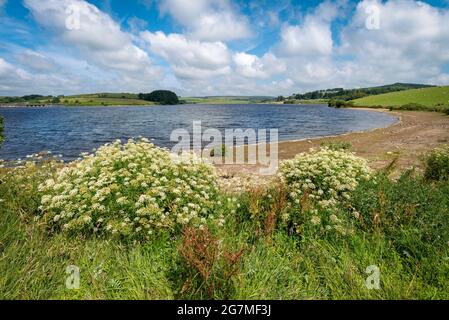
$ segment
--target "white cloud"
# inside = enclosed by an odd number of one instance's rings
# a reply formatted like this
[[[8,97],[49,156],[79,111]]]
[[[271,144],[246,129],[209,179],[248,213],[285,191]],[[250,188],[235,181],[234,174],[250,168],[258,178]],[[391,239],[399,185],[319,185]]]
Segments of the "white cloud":
[[[300,26],[289,26],[284,28],[281,33],[281,38],[280,51],[282,55],[292,56],[305,55],[310,56],[317,55],[331,55],[333,44],[331,31],[330,30],[330,26],[314,19],[308,18],[304,24]]]
[[[53,71],[57,68],[55,62],[42,54],[31,50],[25,50],[17,55],[17,60],[23,65],[30,67],[31,69],[43,72],[48,71]]]
[[[333,43],[331,27],[331,23],[336,16],[340,8],[337,3],[323,2],[311,13],[306,15],[302,24],[284,26],[281,31],[281,41],[279,45],[279,54],[286,56],[304,56],[331,55],[333,51]]]
[[[258,56],[249,54],[242,52],[240,52],[233,55],[233,60],[236,66],[236,71],[241,75],[245,77],[252,78],[268,79],[274,75],[279,74],[286,71],[286,66],[284,62],[276,58],[276,56],[271,53],[266,54],[260,58]]]
[[[190,36],[199,40],[216,41],[226,41],[249,38],[252,34],[251,29],[246,17],[238,13],[227,0],[163,0],[160,7],[163,13],[168,13],[180,24],[186,28]]]
[[[79,89],[76,85],[75,80],[61,75],[57,75],[49,73],[31,73],[6,61],[0,57],[0,94],[13,95],[20,95],[36,93],[43,94],[52,93],[59,94],[61,89],[67,90],[69,88]]]
[[[122,78],[125,85],[134,82],[136,86],[144,86],[146,81],[151,81],[159,76],[157,67],[153,66],[147,53],[132,43],[131,36],[121,30],[119,25],[106,14],[93,5],[81,0],[27,0],[23,2],[40,24],[52,30],[68,44],[78,48],[85,58],[90,62],[107,69],[117,72]]]
[[[162,57],[170,64],[176,75],[182,78],[199,78],[215,76],[226,74],[230,71],[230,53],[226,45],[221,42],[203,42],[196,40],[189,40],[184,35],[178,34],[172,34],[166,35],[162,32],[153,33],[146,31],[141,33],[141,38],[149,44],[149,49],[157,55]]]
[[[352,21],[345,29],[342,34],[342,46],[339,53],[350,55],[354,58],[347,65],[348,69],[355,81],[359,81],[363,78],[374,78],[377,83],[382,83],[396,81],[407,81],[428,82],[442,73],[442,66],[449,61],[449,9],[438,9],[426,3],[407,0],[391,0],[384,3],[376,1],[363,1],[359,3]],[[368,6],[375,6],[379,14],[379,30],[366,28],[366,20],[368,16],[367,10]]]
[[[277,8],[260,10],[261,2],[245,8],[259,11],[246,17],[228,0],[161,0],[160,9],[183,27],[183,33],[168,33],[161,31],[139,31],[146,28],[146,22],[133,18],[123,20],[132,31],[127,34],[111,17],[84,0],[23,0],[37,22],[53,32],[55,39],[30,50],[6,43],[3,47],[12,54],[0,60],[0,92],[52,93],[102,91],[146,91],[155,88],[174,88],[181,95],[282,95],[329,87],[354,87],[378,85],[400,81],[445,84],[449,83],[449,23],[449,9],[436,7],[412,0],[363,1],[351,8],[345,6],[346,0],[334,2],[325,1],[314,9],[298,14],[300,7],[291,8],[287,0]],[[259,28],[279,29],[279,41],[266,48],[265,53],[256,55],[247,48],[262,48],[256,44],[268,40],[264,37],[246,40],[252,34],[247,20],[256,22],[265,15],[267,19]],[[66,27],[67,7],[74,4],[80,8],[80,29],[70,30]],[[370,30],[366,28],[367,7],[376,5],[380,14],[380,30]],[[295,19],[285,17],[289,10],[294,10]],[[141,0],[151,8],[156,2]],[[227,40],[245,40],[228,44]],[[299,23],[286,25],[297,18]]]
[[[0,58],[0,79],[1,83],[4,83],[4,85],[8,82],[4,80],[10,80],[14,78],[23,79],[21,80],[26,80],[30,79],[30,76],[23,70],[15,67],[6,61],[4,59]]]

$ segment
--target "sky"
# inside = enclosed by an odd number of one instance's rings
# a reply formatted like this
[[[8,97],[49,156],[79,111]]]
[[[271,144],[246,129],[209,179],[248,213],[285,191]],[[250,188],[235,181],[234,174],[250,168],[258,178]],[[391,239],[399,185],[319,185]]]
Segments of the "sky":
[[[63,95],[99,92],[150,92],[157,89],[170,89],[183,96],[240,95],[278,96],[336,87],[353,88],[407,82],[442,85],[449,84],[449,0],[418,1],[412,0],[362,1],[340,0],[334,1],[284,0],[43,0],[0,0],[0,95],[23,95],[28,94]]]

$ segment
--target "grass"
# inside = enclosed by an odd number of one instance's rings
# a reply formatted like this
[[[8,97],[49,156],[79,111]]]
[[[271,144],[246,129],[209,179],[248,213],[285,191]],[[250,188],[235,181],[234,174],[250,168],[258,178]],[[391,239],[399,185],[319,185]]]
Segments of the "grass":
[[[414,110],[419,109],[424,110],[429,109],[427,110],[442,109],[438,111],[443,111],[449,109],[449,86],[445,86],[443,87],[435,87],[419,89],[408,90],[378,95],[370,96],[359,99],[353,100],[354,106],[367,107],[371,107],[375,106],[384,107],[393,107],[393,109],[400,109],[404,106],[402,109],[410,109]]]
[[[53,233],[32,218],[38,211],[40,197],[37,186],[54,168],[31,167],[21,175],[11,174],[10,169],[0,169],[0,299],[432,299],[449,299],[449,181],[426,180],[414,172],[405,172],[399,180],[391,181],[385,172],[378,172],[374,178],[359,185],[349,203],[342,204],[339,210],[346,215],[355,230],[352,234],[344,236],[314,228],[309,224],[303,225],[299,234],[292,234],[277,219],[286,208],[284,190],[276,184],[267,190],[256,189],[237,195],[221,195],[224,203],[228,197],[235,197],[239,207],[235,212],[228,212],[224,228],[211,228],[205,231],[195,229],[185,230],[183,234],[165,233],[145,243],[121,241],[85,235],[70,236],[60,233]],[[80,268],[80,288],[76,290],[66,289],[66,267],[73,264]],[[366,287],[366,268],[375,264],[380,270],[380,290],[371,290]],[[196,249],[203,244],[208,244],[209,251]]]
[[[273,98],[269,97],[247,97],[241,96],[243,97],[233,96],[214,96],[212,97],[184,97],[179,100],[181,100],[188,104],[250,104],[259,103],[267,101],[272,101]]]
[[[111,98],[89,97],[69,97],[61,99],[64,105],[75,106],[118,106],[139,105],[154,105],[154,103],[138,99],[126,98]]]
[[[285,104],[308,104],[327,104],[328,102],[328,100],[324,99],[311,99],[307,100],[293,99],[288,99],[283,102]]]

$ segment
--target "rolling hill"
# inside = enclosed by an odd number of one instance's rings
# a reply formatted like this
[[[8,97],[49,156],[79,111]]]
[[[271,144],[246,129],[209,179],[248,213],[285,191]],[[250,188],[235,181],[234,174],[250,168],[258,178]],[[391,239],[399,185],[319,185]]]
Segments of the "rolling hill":
[[[260,103],[269,101],[273,101],[274,99],[273,97],[265,96],[208,96],[206,97],[182,97],[181,100],[188,104],[243,104]]]
[[[396,83],[392,84],[374,87],[360,88],[351,89],[337,88],[321,90],[309,92],[302,94],[296,94],[289,97],[288,99],[303,100],[326,99],[335,100],[340,100],[347,101],[361,98],[369,96],[414,89],[434,87],[430,85],[409,83]]]
[[[441,87],[436,87],[424,88],[401,91],[369,96],[358,99],[352,100],[355,106],[371,106],[394,107],[398,107],[410,104],[417,104],[428,107],[443,106],[449,106],[449,86],[443,86]]]

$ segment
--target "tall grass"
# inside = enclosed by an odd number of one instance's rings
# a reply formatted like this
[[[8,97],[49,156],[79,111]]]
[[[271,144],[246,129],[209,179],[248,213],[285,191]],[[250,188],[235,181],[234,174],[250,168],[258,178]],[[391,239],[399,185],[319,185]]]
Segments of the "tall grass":
[[[309,223],[301,225],[295,232],[291,232],[290,226],[280,223],[280,217],[289,209],[286,192],[280,184],[248,191],[231,200],[225,193],[221,195],[219,209],[225,214],[226,221],[222,228],[214,224],[202,228],[188,227],[180,234],[162,233],[148,241],[119,241],[87,234],[69,235],[62,233],[51,233],[42,222],[33,220],[39,206],[37,185],[44,181],[54,167],[31,166],[20,174],[11,174],[9,169],[0,169],[0,299],[348,299],[449,299],[449,181],[429,181],[413,172],[406,172],[399,180],[393,181],[380,172],[371,179],[360,182],[349,200],[337,208],[352,226],[353,232],[345,235],[326,232]],[[80,270],[80,289],[66,288],[66,267],[75,264]],[[368,289],[365,283],[368,276],[367,266],[376,265],[380,271],[380,290]],[[236,207],[226,205],[226,201],[236,201]]]

